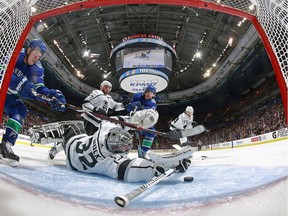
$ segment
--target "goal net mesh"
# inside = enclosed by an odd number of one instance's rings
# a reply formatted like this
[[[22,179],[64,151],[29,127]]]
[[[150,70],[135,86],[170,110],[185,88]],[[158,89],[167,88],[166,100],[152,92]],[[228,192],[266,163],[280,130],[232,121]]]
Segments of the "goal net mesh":
[[[202,3],[211,3],[245,12],[256,16],[267,36],[276,57],[287,87],[288,85],[288,8],[288,0],[216,0],[203,0]],[[9,62],[19,39],[24,29],[31,18],[36,15],[45,12],[70,5],[72,4],[87,1],[65,0],[39,0],[37,3],[37,0],[2,0],[0,3],[0,77],[0,92],[1,90],[5,73]],[[32,3],[34,7],[38,9],[35,13],[31,10]],[[256,7],[251,7],[252,3],[251,2],[255,3]]]

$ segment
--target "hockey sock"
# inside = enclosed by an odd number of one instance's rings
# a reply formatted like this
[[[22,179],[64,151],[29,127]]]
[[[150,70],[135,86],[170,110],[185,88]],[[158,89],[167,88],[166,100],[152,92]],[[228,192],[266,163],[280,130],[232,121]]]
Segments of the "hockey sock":
[[[6,128],[5,134],[3,135],[3,139],[4,141],[8,141],[13,145],[14,145],[18,137],[18,135],[21,131],[22,127],[21,123],[16,120],[12,118],[9,118],[8,121],[5,126]]]
[[[142,148],[143,152],[145,152],[149,151],[153,143],[153,140],[151,140],[143,139],[143,141],[141,145],[141,150]]]

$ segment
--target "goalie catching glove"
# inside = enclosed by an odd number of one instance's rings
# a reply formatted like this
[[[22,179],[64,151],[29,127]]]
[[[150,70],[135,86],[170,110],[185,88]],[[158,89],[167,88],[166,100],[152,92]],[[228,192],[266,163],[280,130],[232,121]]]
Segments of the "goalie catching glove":
[[[179,161],[179,165],[176,167],[176,171],[181,172],[179,173],[183,173],[187,171],[189,166],[191,165],[191,160],[186,158],[184,159]]]
[[[155,167],[160,166],[166,169],[175,169],[177,172],[182,173],[186,172],[188,169],[191,163],[190,159],[192,156],[193,152],[192,147],[187,147],[173,153],[167,154],[159,154],[149,153],[149,156],[154,163],[155,165]]]
[[[153,127],[157,122],[159,117],[159,113],[154,109],[145,109],[143,110],[137,111],[131,116],[130,123],[137,125],[137,126],[145,128],[145,129]]]

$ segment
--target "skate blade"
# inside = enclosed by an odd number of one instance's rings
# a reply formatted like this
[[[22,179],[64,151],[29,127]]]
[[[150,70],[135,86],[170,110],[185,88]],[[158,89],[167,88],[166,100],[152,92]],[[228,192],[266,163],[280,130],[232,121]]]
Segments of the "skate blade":
[[[15,168],[16,167],[20,164],[18,163],[20,162],[6,158],[4,158],[1,154],[0,159],[0,163],[6,165],[10,166]]]

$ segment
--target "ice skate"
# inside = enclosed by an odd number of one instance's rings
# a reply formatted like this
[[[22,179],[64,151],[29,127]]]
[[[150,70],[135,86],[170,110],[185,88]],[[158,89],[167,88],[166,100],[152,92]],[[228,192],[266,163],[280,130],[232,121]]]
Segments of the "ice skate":
[[[44,138],[45,138],[45,134],[39,131],[40,132],[36,132],[32,133],[30,131],[31,137],[30,135],[31,143],[31,144],[35,143],[36,144],[41,144],[41,139]]]
[[[53,160],[55,157],[57,153],[56,147],[52,147],[49,152],[48,157],[48,159]]]
[[[149,154],[150,151],[144,152],[146,151],[142,151],[144,150],[140,147],[138,147],[138,157],[141,158],[151,161],[151,157],[150,159]]]
[[[9,142],[3,141],[2,142],[0,146],[0,159],[4,161],[7,164],[13,167],[17,167],[20,159],[18,155],[17,157],[16,153],[15,155],[11,147],[13,145]]]
[[[49,151],[48,155],[48,159],[53,160],[58,153],[64,150],[63,145],[63,143],[61,142],[57,142],[54,147],[52,147]]]

